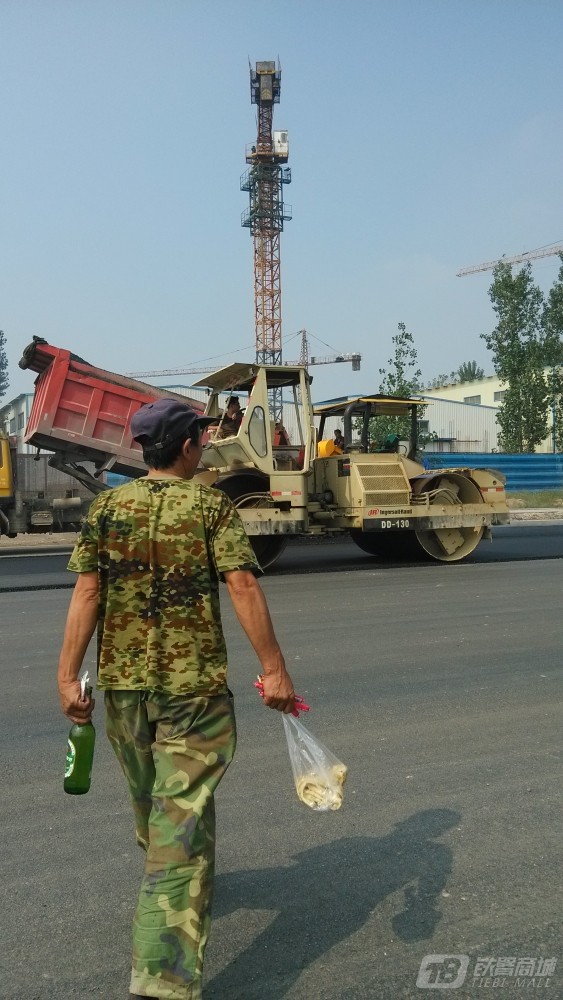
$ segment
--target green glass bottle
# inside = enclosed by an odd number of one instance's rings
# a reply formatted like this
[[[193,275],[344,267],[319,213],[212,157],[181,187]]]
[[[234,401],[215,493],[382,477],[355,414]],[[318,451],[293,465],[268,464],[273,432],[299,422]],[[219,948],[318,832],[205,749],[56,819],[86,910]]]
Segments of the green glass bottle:
[[[87,793],[90,789],[95,740],[95,727],[89,722],[83,725],[73,724],[68,737],[64,785],[64,791],[69,794],[78,795]]]
[[[90,789],[95,740],[95,729],[91,721],[84,724],[73,724],[68,736],[64,784],[64,791],[69,794],[78,795],[87,793]],[[88,677],[87,672],[81,680],[82,692],[82,697],[90,697],[92,688],[87,685]]]

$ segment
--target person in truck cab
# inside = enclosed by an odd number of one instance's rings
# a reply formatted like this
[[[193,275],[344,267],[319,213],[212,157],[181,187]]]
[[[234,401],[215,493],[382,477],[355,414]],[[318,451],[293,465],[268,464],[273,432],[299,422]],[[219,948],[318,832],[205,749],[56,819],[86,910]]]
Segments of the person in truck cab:
[[[333,441],[334,445],[338,448],[343,452],[345,448],[345,441],[341,431],[338,427],[334,433],[334,437]]]
[[[242,421],[243,415],[238,396],[232,396],[227,400],[226,407],[226,413],[215,437],[218,438],[224,438],[236,435],[240,427]]]

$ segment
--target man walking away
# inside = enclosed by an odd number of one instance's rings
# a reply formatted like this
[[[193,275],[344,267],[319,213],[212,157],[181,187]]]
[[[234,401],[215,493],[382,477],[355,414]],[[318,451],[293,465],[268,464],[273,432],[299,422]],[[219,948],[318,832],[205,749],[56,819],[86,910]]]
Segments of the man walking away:
[[[132,436],[141,443],[148,475],[100,495],[92,505],[68,567],[79,575],[69,609],[57,674],[62,710],[72,722],[87,723],[95,703],[81,700],[78,676],[89,642],[97,626],[98,652],[98,688],[105,693],[107,734],[128,782],[134,812],[137,842],[146,850],[145,872],[134,922],[131,997],[155,997],[167,1000],[200,1000],[204,951],[209,931],[214,859],[214,791],[232,759],[236,741],[232,697],[227,686],[227,656],[220,614],[218,579],[224,580],[239,620],[257,654],[264,679],[264,703],[285,714],[294,710],[294,691],[274,631],[264,595],[254,576],[260,570],[238,514],[224,493],[192,482],[202,454],[201,429],[211,422],[178,400],[161,399],[140,408],[131,421]]]

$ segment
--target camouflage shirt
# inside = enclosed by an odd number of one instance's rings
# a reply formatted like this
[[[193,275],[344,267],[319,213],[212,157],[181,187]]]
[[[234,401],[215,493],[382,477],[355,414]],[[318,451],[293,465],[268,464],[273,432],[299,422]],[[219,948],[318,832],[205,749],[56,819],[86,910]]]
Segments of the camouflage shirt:
[[[222,492],[179,478],[142,478],[103,493],[94,500],[67,568],[77,573],[98,571],[99,591],[98,642],[98,688],[103,689],[147,689],[175,694],[202,692],[214,694],[226,691],[227,656],[221,622],[218,583],[220,574],[236,569],[260,570],[242,523],[230,500]]]

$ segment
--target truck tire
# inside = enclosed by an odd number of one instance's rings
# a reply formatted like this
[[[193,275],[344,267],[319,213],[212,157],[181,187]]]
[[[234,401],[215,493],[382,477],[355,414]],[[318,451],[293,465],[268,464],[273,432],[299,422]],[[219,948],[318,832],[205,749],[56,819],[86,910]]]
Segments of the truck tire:
[[[269,507],[272,502],[269,492],[269,479],[254,472],[246,473],[242,472],[234,475],[220,478],[213,484],[214,488],[220,489],[230,498],[238,509],[252,507]],[[266,569],[274,563],[286,547],[288,536],[284,534],[274,535],[249,535],[249,539],[257,559],[262,569]]]

